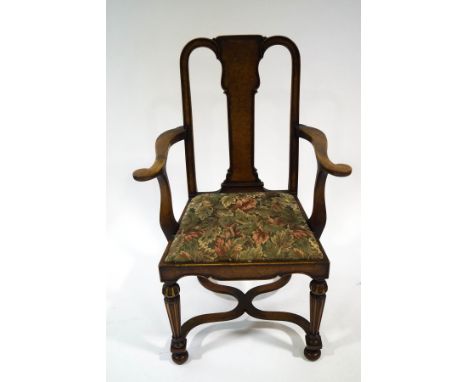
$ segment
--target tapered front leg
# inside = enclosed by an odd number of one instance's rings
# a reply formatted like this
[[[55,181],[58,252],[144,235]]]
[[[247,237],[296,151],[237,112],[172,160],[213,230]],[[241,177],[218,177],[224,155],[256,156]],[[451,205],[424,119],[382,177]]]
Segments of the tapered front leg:
[[[328,288],[327,283],[323,280],[312,280],[310,284],[310,332],[306,336],[306,346],[304,350],[304,353],[307,359],[314,361],[320,358],[321,353],[322,343],[319,331],[320,325],[325,303],[326,295]]]
[[[180,298],[179,294],[180,290],[179,285],[175,283],[170,284],[166,282],[163,287],[163,292],[165,304],[171,327],[172,333],[171,349],[173,361],[179,365],[184,363],[188,358],[188,353],[186,350],[186,338],[181,336],[181,321]]]

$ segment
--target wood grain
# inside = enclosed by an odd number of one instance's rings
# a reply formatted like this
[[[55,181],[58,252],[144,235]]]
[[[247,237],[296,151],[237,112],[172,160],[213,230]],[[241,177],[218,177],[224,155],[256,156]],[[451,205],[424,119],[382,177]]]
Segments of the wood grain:
[[[171,349],[173,361],[181,365],[189,358],[186,348],[187,334],[198,325],[235,319],[245,313],[260,319],[285,321],[295,323],[306,332],[305,358],[315,361],[320,357],[322,345],[319,331],[325,300],[330,263],[319,240],[326,223],[325,185],[328,174],[341,177],[350,175],[352,170],[349,165],[333,163],[328,157],[326,136],[321,130],[299,124],[300,69],[300,53],[293,41],[283,36],[264,37],[259,35],[238,35],[234,36],[221,36],[213,39],[199,38],[192,40],[183,48],[180,58],[180,67],[183,114],[183,126],[165,132],[156,139],[156,159],[151,167],[137,170],[132,174],[136,181],[145,181],[158,178],[161,194],[160,223],[168,243],[159,265],[160,278],[164,285],[163,290],[165,303],[172,331]],[[192,111],[189,74],[189,58],[194,49],[205,48],[211,50],[222,65],[221,85],[227,97],[229,150],[230,166],[220,192],[237,192],[260,191],[267,192],[258,176],[254,161],[255,145],[255,94],[260,85],[258,66],[267,48],[278,45],[285,47],[290,53],[292,62],[291,83],[289,166],[288,192],[296,198],[303,214],[316,238],[324,257],[316,260],[271,262],[194,264],[190,263],[179,264],[166,262],[165,257],[180,225],[173,215],[171,190],[166,172],[167,158],[171,145],[184,139],[188,194],[188,200],[199,194],[196,181]],[[179,287],[176,281],[185,276],[196,276],[204,287],[214,292],[231,295],[238,300],[237,306],[230,311],[204,314],[192,318],[181,324]],[[289,312],[260,310],[253,305],[253,299],[260,294],[270,292],[286,285],[292,275],[297,273],[311,277],[310,290],[310,320]],[[313,210],[309,219],[297,198],[298,176],[299,137],[309,141],[313,146],[317,163],[317,172],[315,180]],[[220,284],[213,280],[264,280],[275,278],[278,280],[254,288],[245,293],[236,288]]]

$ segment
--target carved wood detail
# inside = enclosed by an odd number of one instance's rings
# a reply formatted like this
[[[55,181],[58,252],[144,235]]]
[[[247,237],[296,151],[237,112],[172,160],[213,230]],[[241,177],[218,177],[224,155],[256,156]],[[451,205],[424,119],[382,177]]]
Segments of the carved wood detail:
[[[304,350],[305,356],[310,360],[315,361],[320,357],[321,353],[322,343],[319,330],[324,308],[326,296],[326,293],[328,289],[327,283],[323,280],[312,280],[310,284],[310,328],[306,336],[306,346]]]
[[[177,283],[172,284],[164,283],[163,290],[164,300],[171,327],[172,333],[171,347],[172,359],[178,364],[184,363],[188,358],[188,353],[186,350],[186,337],[181,335],[181,321],[180,298],[179,294],[180,288]]]
[[[303,352],[308,360],[315,360],[320,357],[322,345],[319,331],[325,302],[330,263],[320,242],[318,242],[324,256],[320,261],[283,261],[275,262],[257,261],[249,263],[181,264],[165,263],[165,255],[180,225],[173,214],[171,191],[166,171],[167,155],[172,144],[184,139],[188,194],[190,198],[198,194],[195,169],[192,110],[189,75],[189,57],[195,49],[203,47],[211,50],[222,64],[221,85],[227,97],[230,165],[220,191],[250,192],[255,190],[267,192],[257,174],[254,161],[254,121],[255,95],[260,84],[258,65],[268,47],[279,45],[289,50],[292,62],[291,86],[290,133],[288,192],[297,198],[299,137],[305,139],[313,145],[318,166],[314,190],[314,202],[312,215],[308,219],[301,207],[302,213],[318,240],[326,225],[325,185],[328,173],[335,176],[347,176],[351,174],[351,166],[332,163],[327,154],[327,140],[325,134],[318,129],[299,124],[300,66],[300,55],[297,46],[288,38],[281,36],[265,37],[258,35],[241,36],[222,36],[214,39],[200,38],[190,41],[183,49],[180,58],[183,116],[183,126],[165,132],[159,136],[156,142],[156,160],[150,168],[136,170],[133,174],[136,181],[145,181],[158,178],[161,193],[160,224],[169,243],[159,265],[160,279],[164,282],[163,291],[165,304],[172,331],[171,351],[173,360],[178,364],[184,363],[188,358],[186,335],[195,327],[204,323],[232,320],[246,313],[259,319],[284,321],[294,323],[301,327],[306,333],[306,346]],[[237,306],[230,311],[198,315],[181,324],[180,289],[176,281],[185,276],[196,276],[204,287],[215,292],[231,295],[238,300]],[[310,284],[310,320],[293,313],[277,311],[263,311],[254,306],[253,301],[256,296],[278,289],[286,285],[293,273],[300,273],[314,278]],[[280,277],[275,281],[253,288],[245,293],[236,288],[216,283],[210,280],[263,280]]]

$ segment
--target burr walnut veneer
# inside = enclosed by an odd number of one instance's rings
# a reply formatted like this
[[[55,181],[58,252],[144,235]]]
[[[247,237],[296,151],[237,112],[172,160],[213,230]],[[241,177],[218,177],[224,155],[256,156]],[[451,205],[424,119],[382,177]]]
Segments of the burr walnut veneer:
[[[159,265],[160,278],[163,283],[163,295],[172,331],[171,351],[173,360],[179,365],[187,361],[186,338],[191,329],[205,323],[231,320],[245,313],[260,319],[285,321],[297,324],[304,330],[306,343],[304,354],[307,359],[316,360],[320,357],[322,345],[319,329],[324,307],[329,271],[329,261],[319,240],[326,222],[325,185],[328,174],[343,177],[351,174],[351,166],[331,163],[327,155],[327,139],[322,131],[299,123],[300,57],[298,49],[290,39],[280,36],[266,38],[259,35],[242,35],[238,36],[223,36],[212,39],[198,38],[189,42],[181,52],[180,62],[183,108],[183,125],[163,133],[156,139],[156,160],[151,167],[137,170],[132,174],[136,181],[145,181],[157,178],[161,190],[160,224],[169,243]],[[265,51],[273,45],[280,45],[289,50],[292,60],[288,190],[266,191],[254,165],[254,96],[260,84],[258,66]],[[227,97],[229,140],[229,170],[219,192],[198,192],[195,170],[191,101],[189,79],[189,57],[192,51],[201,47],[211,49],[222,64],[221,85]],[[203,314],[181,323],[179,278],[196,275],[202,286],[212,291],[233,296],[238,300],[237,307],[227,312]],[[280,311],[263,311],[254,306],[253,299],[260,294],[273,291],[286,285],[294,272],[310,276],[310,320],[296,314]],[[179,221],[174,217],[169,183],[166,171],[166,162],[170,146],[180,141],[184,141],[188,191],[188,203]],[[308,141],[314,146],[317,164],[312,215],[307,217],[297,197],[298,179],[298,150],[300,137]],[[215,280],[261,280],[276,279],[268,283],[254,288],[245,293],[236,288],[224,285]]]

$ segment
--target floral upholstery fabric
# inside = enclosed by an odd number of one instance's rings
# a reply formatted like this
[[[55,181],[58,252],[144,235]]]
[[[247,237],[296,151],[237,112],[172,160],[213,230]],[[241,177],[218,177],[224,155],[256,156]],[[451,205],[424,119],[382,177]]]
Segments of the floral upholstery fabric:
[[[286,192],[257,192],[253,193],[208,193],[197,195],[190,201],[182,218],[179,229],[169,249],[165,261],[175,263],[255,262],[262,261],[292,261],[322,259],[323,255],[313,234],[308,226],[294,197]]]

